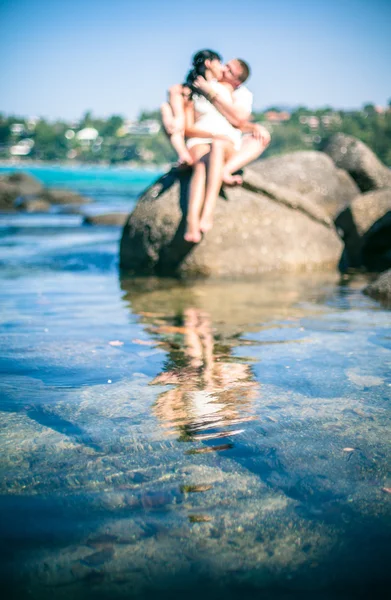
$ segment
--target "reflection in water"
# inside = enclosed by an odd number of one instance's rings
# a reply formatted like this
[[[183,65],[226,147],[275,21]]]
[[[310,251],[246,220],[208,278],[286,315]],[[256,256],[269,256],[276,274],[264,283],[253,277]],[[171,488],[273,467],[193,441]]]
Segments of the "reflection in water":
[[[227,429],[231,425],[237,424],[252,418],[243,414],[250,412],[251,400],[257,392],[259,386],[253,377],[250,366],[243,361],[232,359],[230,346],[215,341],[211,319],[207,312],[190,306],[184,310],[177,327],[151,326],[151,332],[163,335],[169,350],[169,356],[163,372],[154,379],[153,384],[170,385],[170,389],[160,394],[153,411],[166,429],[178,431],[180,441],[203,441],[241,434],[241,429]],[[227,445],[216,449],[225,449]]]

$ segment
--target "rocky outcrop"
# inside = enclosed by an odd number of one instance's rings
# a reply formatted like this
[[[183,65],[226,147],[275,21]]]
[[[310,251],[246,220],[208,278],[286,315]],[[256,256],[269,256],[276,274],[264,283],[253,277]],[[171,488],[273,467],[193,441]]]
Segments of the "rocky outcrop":
[[[385,304],[391,307],[391,268],[380,275],[375,281],[370,284],[364,289],[364,293],[369,296],[377,300],[379,300]]]
[[[46,188],[40,195],[41,198],[47,201],[51,204],[57,205],[60,204],[83,204],[90,203],[91,200],[75,192],[69,190],[61,189]]]
[[[91,225],[99,225],[120,226],[124,226],[128,218],[128,213],[106,213],[106,214],[86,216],[83,221],[84,224]]]
[[[18,210],[22,210],[29,213],[44,213],[49,211],[52,205],[47,201],[42,199],[36,198],[23,198],[17,205]]]
[[[358,195],[345,210],[340,213],[335,222],[345,243],[345,247],[341,261],[341,270],[352,268],[364,267],[369,270],[376,271],[381,271],[391,267],[391,187],[380,190]]]
[[[7,181],[12,184],[16,185],[18,189],[18,195],[23,196],[37,195],[43,190],[43,186],[41,182],[36,178],[26,173],[17,171],[7,176]]]
[[[185,218],[189,183],[189,175],[171,171],[160,179],[142,195],[124,227],[121,243],[120,262],[122,268],[138,274],[148,274],[214,277],[240,276],[273,271],[296,271],[335,268],[341,255],[342,245],[326,213],[308,199],[276,185],[272,185],[249,170],[245,173],[243,187],[227,188],[217,202],[214,227],[197,246],[184,241]]]
[[[313,204],[318,206],[326,212],[333,219],[360,191],[354,181],[346,172],[336,167],[331,159],[322,152],[310,151],[301,151],[257,161],[251,165],[251,170],[262,176],[265,181],[285,187],[298,194],[307,197]]]
[[[361,191],[365,192],[391,186],[391,171],[384,165],[381,162],[369,147],[361,141],[351,136],[346,135],[342,133],[337,133],[330,138],[323,150],[334,162],[336,166],[347,171],[356,182]]]
[[[0,210],[5,211],[16,211],[14,203],[18,196],[18,187],[14,184],[10,183],[4,179],[0,179]]]
[[[11,211],[44,212],[49,211],[52,205],[83,205],[92,201],[70,190],[60,189],[44,188],[42,184],[38,179],[23,172],[17,171],[0,177],[0,210]]]

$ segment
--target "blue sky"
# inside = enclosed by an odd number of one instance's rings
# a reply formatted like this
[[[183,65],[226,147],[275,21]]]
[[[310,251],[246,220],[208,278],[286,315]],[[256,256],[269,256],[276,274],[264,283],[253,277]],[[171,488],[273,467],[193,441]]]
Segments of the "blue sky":
[[[254,95],[256,109],[276,104],[319,106],[330,105],[343,108],[359,107],[368,102],[385,105],[391,97],[390,73],[391,55],[391,0],[199,0],[195,2],[170,0],[0,0],[0,74],[1,80],[0,111],[10,114],[76,118],[89,108],[97,117],[117,113],[129,118],[136,117],[141,109],[155,109],[165,98],[165,91],[169,85],[182,80],[188,69],[191,56],[198,49],[210,47],[220,52],[226,60],[237,56],[249,61],[253,72],[248,84]]]

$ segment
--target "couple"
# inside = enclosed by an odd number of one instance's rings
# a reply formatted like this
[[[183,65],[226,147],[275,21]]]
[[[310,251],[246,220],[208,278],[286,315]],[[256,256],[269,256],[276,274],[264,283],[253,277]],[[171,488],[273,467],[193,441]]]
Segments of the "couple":
[[[164,127],[174,148],[178,154],[180,163],[192,166],[193,172],[191,180],[185,237],[187,242],[198,243],[203,235],[212,228],[214,208],[222,183],[230,185],[241,183],[241,178],[233,173],[254,160],[263,152],[270,142],[270,135],[265,128],[250,121],[253,98],[252,93],[243,85],[250,73],[249,65],[239,59],[233,59],[223,66],[219,53],[204,49],[193,56],[193,68],[188,75],[185,84],[172,86],[169,91],[169,102],[162,105],[162,118]]]

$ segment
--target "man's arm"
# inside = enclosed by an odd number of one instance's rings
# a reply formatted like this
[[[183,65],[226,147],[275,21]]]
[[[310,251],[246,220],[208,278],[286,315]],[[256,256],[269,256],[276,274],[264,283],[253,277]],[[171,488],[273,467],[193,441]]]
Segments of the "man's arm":
[[[213,86],[200,75],[195,81],[193,85],[200,90],[223,116],[235,127],[240,128],[249,118],[251,113],[244,107],[238,104],[228,102],[222,99],[218,93],[213,88]]]
[[[197,137],[201,138],[222,139],[229,139],[224,136],[220,136],[216,135],[209,131],[203,130],[198,128],[195,122],[194,113],[194,107],[192,103],[188,102],[185,106],[185,127],[184,134],[186,138]]]

